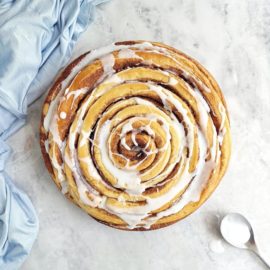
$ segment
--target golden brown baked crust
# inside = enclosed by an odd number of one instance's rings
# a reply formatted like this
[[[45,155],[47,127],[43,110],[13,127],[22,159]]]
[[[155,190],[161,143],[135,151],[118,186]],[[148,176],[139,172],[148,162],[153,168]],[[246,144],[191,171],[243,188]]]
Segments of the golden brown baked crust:
[[[222,92],[214,79],[205,68],[192,58],[173,48],[157,42],[133,41],[116,42],[111,47],[83,54],[64,69],[50,90],[45,100],[42,112],[40,128],[40,141],[41,149],[46,166],[58,188],[72,201],[101,223],[120,229],[129,230],[142,230],[157,229],[174,223],[195,211],[211,194],[219,183],[227,168],[231,149],[230,127],[226,104]]]

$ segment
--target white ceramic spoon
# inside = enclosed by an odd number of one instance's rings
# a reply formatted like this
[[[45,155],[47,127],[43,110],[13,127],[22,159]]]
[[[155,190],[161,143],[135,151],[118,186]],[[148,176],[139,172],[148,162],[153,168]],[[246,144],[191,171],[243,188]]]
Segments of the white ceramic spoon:
[[[262,256],[258,249],[257,245],[255,241],[254,232],[249,222],[245,217],[240,214],[236,213],[232,213],[227,215],[222,219],[220,226],[220,230],[223,237],[228,243],[235,247],[250,250],[256,254],[268,267],[270,270],[270,264]]]

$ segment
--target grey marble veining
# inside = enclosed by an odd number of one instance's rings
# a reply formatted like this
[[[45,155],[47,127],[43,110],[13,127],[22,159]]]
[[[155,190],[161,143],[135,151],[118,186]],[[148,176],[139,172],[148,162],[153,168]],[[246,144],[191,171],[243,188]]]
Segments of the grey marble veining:
[[[224,243],[224,252],[219,254],[212,251],[209,246],[219,238],[217,227],[220,216],[228,212],[240,212],[247,216],[253,224],[261,250],[270,257],[270,194],[270,90],[270,1],[241,0],[237,1],[211,0],[204,1],[186,0],[115,0],[98,8],[95,21],[82,36],[74,52],[74,57],[90,49],[99,47],[118,40],[141,39],[161,41],[177,48],[199,60],[216,78],[224,92],[230,112],[233,141],[233,152],[228,172],[212,197],[194,214],[173,226],[153,232],[122,232],[99,224],[63,197],[49,177],[40,154],[38,138],[38,128],[43,97],[30,107],[27,125],[8,141],[15,148],[8,165],[8,171],[19,187],[29,194],[37,210],[40,220],[40,232],[31,254],[21,269],[26,270],[46,269],[62,270],[85,269],[98,270],[147,269],[174,270],[178,269],[197,270],[252,270],[265,269],[262,263],[253,254],[233,248]]]

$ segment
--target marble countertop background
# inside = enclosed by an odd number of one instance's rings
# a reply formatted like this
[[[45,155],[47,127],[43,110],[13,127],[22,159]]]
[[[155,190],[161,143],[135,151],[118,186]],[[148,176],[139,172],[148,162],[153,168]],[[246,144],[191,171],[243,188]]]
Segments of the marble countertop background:
[[[81,37],[74,51],[74,58],[84,52],[120,40],[141,39],[161,41],[177,48],[199,60],[216,78],[224,92],[230,110],[233,144],[233,152],[228,172],[212,197],[196,212],[185,220],[165,229],[149,232],[127,232],[115,230],[99,224],[63,197],[51,180],[46,170],[40,153],[38,128],[43,97],[29,108],[28,124],[8,141],[15,150],[8,164],[8,171],[18,186],[29,194],[38,213],[40,221],[40,231],[31,253],[22,268],[24,270],[48,269],[61,270],[120,270],[124,269],[133,270],[177,270],[181,269],[190,270],[251,270],[266,269],[257,257],[247,251],[237,250],[223,242],[219,243],[225,248],[213,249],[219,239],[218,224],[223,214],[230,212],[241,212],[252,222],[257,236],[257,242],[270,261],[270,98],[270,1],[248,0],[209,0],[205,1],[187,0],[114,0],[98,8],[95,21]]]

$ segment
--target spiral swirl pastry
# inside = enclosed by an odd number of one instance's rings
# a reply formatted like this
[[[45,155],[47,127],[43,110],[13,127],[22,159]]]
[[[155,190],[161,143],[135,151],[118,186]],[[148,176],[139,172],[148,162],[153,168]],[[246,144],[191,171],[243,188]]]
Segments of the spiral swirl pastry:
[[[100,222],[116,228],[130,230],[143,230],[156,229],[172,224],[193,212],[206,200],[217,186],[225,172],[229,161],[231,145],[230,128],[226,105],[221,91],[213,77],[196,61],[179,51],[161,43],[140,41],[128,41],[116,43],[101,49],[91,51],[81,56],[69,65],[60,75],[50,90],[43,106],[40,130],[40,143],[46,166],[56,184],[63,193],[86,212]]]

